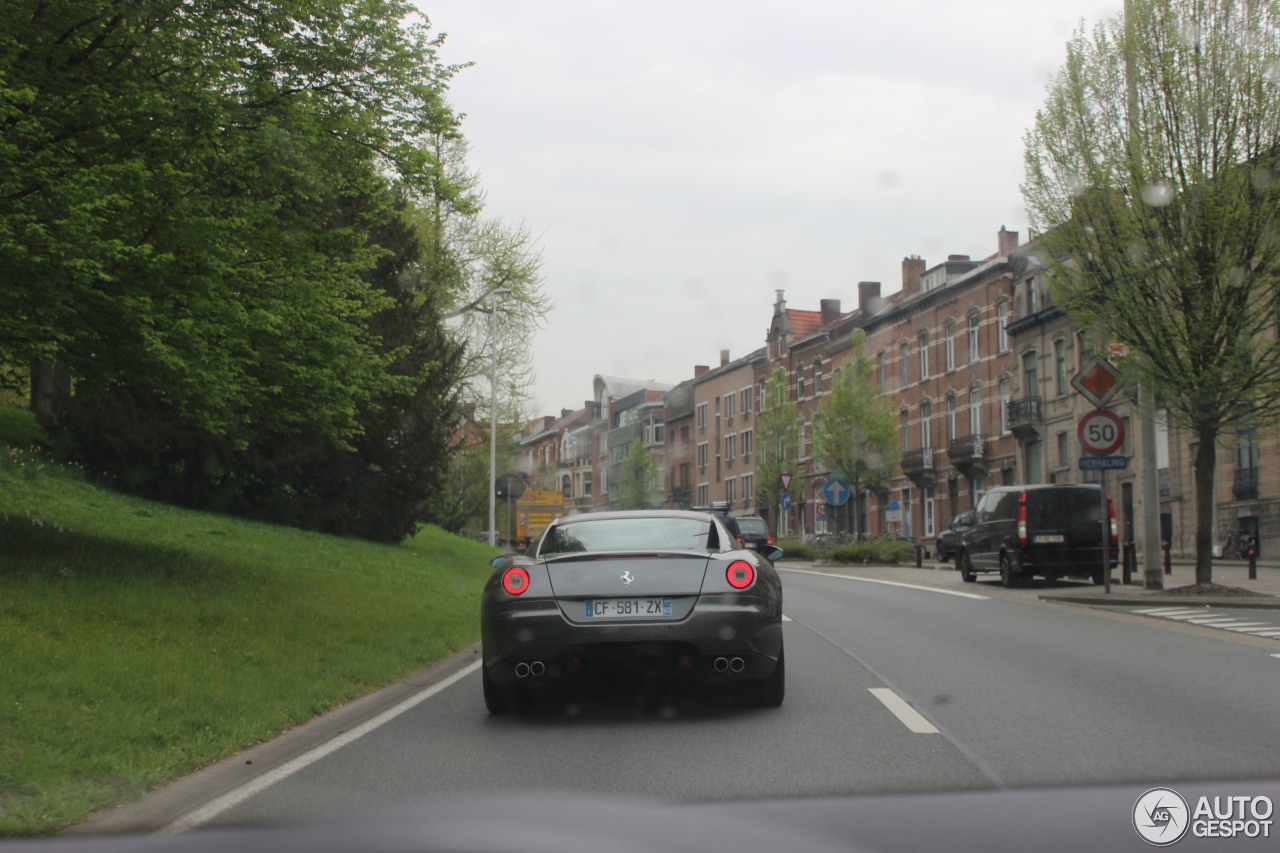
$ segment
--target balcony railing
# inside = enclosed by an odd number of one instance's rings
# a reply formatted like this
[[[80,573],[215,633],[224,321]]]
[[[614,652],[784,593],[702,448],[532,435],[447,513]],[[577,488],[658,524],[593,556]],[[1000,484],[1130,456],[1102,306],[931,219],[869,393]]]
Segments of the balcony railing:
[[[1232,489],[1234,498],[1238,501],[1249,500],[1254,500],[1259,497],[1258,478],[1259,468],[1253,468],[1235,469]]]
[[[958,467],[968,466],[985,459],[986,451],[986,444],[985,435],[981,434],[966,436],[953,439],[948,443],[948,457],[952,464]]]
[[[917,479],[932,480],[935,472],[934,449],[929,447],[906,451],[902,455],[901,466],[904,474],[910,478]]]
[[[1010,430],[1016,431],[1020,428],[1037,428],[1043,422],[1042,409],[1042,398],[1038,396],[1026,396],[1018,399],[1011,399],[1006,402],[1006,411],[1007,423]]]

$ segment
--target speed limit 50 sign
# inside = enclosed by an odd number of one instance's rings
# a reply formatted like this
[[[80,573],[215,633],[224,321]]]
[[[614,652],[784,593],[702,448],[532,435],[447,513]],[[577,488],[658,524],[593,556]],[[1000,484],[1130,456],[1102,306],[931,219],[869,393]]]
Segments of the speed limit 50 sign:
[[[1124,426],[1119,416],[1105,409],[1098,409],[1085,414],[1079,421],[1077,432],[1080,445],[1085,452],[1098,456],[1108,456],[1119,450],[1125,441]]]

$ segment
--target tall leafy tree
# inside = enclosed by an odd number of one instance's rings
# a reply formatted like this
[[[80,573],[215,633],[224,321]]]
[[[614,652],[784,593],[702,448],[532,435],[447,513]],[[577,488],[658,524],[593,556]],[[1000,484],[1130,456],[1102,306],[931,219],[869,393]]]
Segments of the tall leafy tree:
[[[642,439],[636,437],[629,446],[626,455],[620,464],[618,478],[615,484],[616,492],[616,509],[651,509],[654,503],[655,479],[657,472],[657,464]]]
[[[388,174],[412,186],[429,186],[437,166],[422,140],[457,126],[442,96],[454,69],[436,61],[436,42],[408,3],[386,0],[198,0],[139,3],[129,0],[15,0],[0,12],[0,362],[58,361],[76,378],[76,388],[105,392],[145,375],[151,393],[202,427],[242,444],[266,429],[319,429],[340,439],[358,432],[355,410],[392,384],[385,369],[395,356],[380,350],[367,321],[388,306],[383,295],[367,285],[378,251],[367,237],[388,211],[376,210],[336,227],[325,199],[373,198]]]
[[[875,367],[868,350],[865,331],[857,329],[852,332],[852,358],[820,405],[820,419],[815,421],[814,450],[816,461],[843,479],[850,488],[849,518],[856,517],[856,505],[864,491],[886,483],[901,458],[901,446],[891,401],[879,395],[875,377]]]
[[[780,475],[787,474],[798,476],[798,452],[799,426],[796,402],[791,397],[788,375],[785,369],[777,367],[766,382],[764,401],[756,421],[754,446],[756,455],[755,484],[758,505],[778,518],[780,497],[783,492]]]
[[[1151,387],[1176,425],[1188,429],[1195,439],[1196,581],[1210,584],[1216,448],[1230,427],[1274,419],[1280,412],[1280,352],[1274,339],[1280,298],[1280,4],[1271,0],[1130,0],[1125,15],[1076,34],[1026,142],[1026,201],[1052,264],[1054,296],[1074,319],[1103,339],[1128,344],[1132,353],[1124,368],[1131,379]]]

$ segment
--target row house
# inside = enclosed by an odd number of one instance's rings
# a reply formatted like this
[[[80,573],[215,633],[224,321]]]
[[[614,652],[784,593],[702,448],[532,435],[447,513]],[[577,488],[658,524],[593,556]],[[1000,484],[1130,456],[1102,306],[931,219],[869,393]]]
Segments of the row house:
[[[664,496],[663,476],[665,464],[664,418],[660,401],[673,385],[651,381],[644,382],[597,375],[594,380],[594,399],[602,414],[596,428],[597,441],[595,499],[593,508],[599,510],[612,508],[617,499],[615,484],[622,461],[636,438],[642,439],[655,459],[657,475],[652,500],[660,501]]]
[[[799,536],[828,530],[827,508],[820,490],[830,475],[813,456],[813,432],[823,396],[851,358],[850,334],[855,327],[865,330],[880,392],[893,400],[899,422],[903,455],[900,475],[878,494],[860,496],[853,508],[859,529],[873,533],[894,532],[915,538],[930,538],[957,512],[973,507],[994,474],[1000,482],[1014,482],[1014,442],[1004,417],[1004,402],[1012,395],[1012,354],[1006,332],[1011,306],[1018,234],[1000,229],[997,253],[980,262],[958,254],[931,268],[919,257],[904,258],[902,290],[883,299],[878,282],[860,282],[858,309],[845,316],[838,300],[823,300],[819,313],[790,310],[779,292],[768,340],[771,365],[786,368],[800,423],[792,510],[776,519],[779,530]],[[898,521],[889,511],[893,501],[899,506]]]
[[[789,308],[783,291],[777,291],[765,347],[733,362],[723,350],[718,367],[695,366],[693,377],[673,386],[596,376],[595,397],[583,409],[540,424],[526,437],[526,467],[555,467],[571,513],[610,507],[610,487],[625,449],[639,436],[659,462],[652,505],[679,508],[725,503],[737,514],[763,514],[778,535],[804,536],[836,529],[820,490],[830,475],[813,456],[813,433],[823,400],[851,358],[851,331],[864,329],[880,392],[894,403],[902,446],[901,469],[884,490],[862,496],[849,510],[859,531],[899,533],[927,544],[957,513],[973,508],[989,485],[1045,482],[1098,482],[1099,474],[1081,470],[1076,425],[1092,407],[1070,382],[1103,346],[1086,339],[1054,302],[1050,279],[1034,242],[1019,245],[1017,232],[1000,229],[995,253],[980,260],[956,254],[931,267],[915,255],[902,260],[902,290],[882,298],[879,282],[860,282],[856,309],[843,314],[839,299],[823,299],[817,312]],[[1219,542],[1232,532],[1257,537],[1264,555],[1280,550],[1280,432],[1242,427],[1225,436],[1219,454],[1215,514]],[[758,504],[755,477],[755,423],[770,374],[784,368],[800,425],[789,512]],[[1159,412],[1156,434],[1160,535],[1179,554],[1191,553],[1194,543],[1193,437],[1166,425]],[[1142,542],[1140,473],[1135,466],[1106,474],[1124,541]],[[1125,423],[1126,442],[1116,453],[1136,459],[1141,451],[1140,418],[1131,390],[1108,405]]]
[[[713,369],[702,367],[696,369],[693,385],[693,417],[689,434],[694,453],[692,469],[693,506],[724,504],[736,515],[754,514],[756,501],[754,470],[754,424],[756,375],[765,361],[765,351],[761,349],[731,362],[728,350],[721,350],[719,366]]]
[[[904,258],[902,289],[894,303],[864,323],[880,389],[894,401],[902,444],[901,476],[892,480],[888,492],[877,496],[872,529],[896,532],[913,539],[931,539],[954,514],[974,507],[990,483],[1015,483],[1014,441],[1005,416],[1005,403],[1012,395],[1013,355],[1006,329],[1010,316],[1018,234],[1001,228],[996,254],[980,262],[958,254],[929,269],[921,257]],[[890,505],[897,501],[901,521],[892,521]]]

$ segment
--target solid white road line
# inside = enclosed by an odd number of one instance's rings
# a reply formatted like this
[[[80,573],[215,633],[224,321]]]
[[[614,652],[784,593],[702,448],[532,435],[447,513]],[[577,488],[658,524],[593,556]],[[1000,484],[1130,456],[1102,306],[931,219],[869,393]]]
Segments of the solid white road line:
[[[877,579],[835,574],[831,573],[789,568],[780,568],[777,570],[798,573],[802,573],[852,581],[859,581],[912,589],[965,598],[977,600],[991,600],[987,596],[951,590],[942,589],[935,587]]]
[[[175,834],[190,830],[205,823],[278,782],[292,775],[390,721],[476,671],[481,665],[481,661],[476,661],[452,675],[399,703],[381,714],[262,775],[250,782],[213,800],[179,818],[161,830],[159,834]]]
[[[887,688],[869,688],[869,691],[913,733],[930,734],[936,734],[940,731],[893,691]]]

